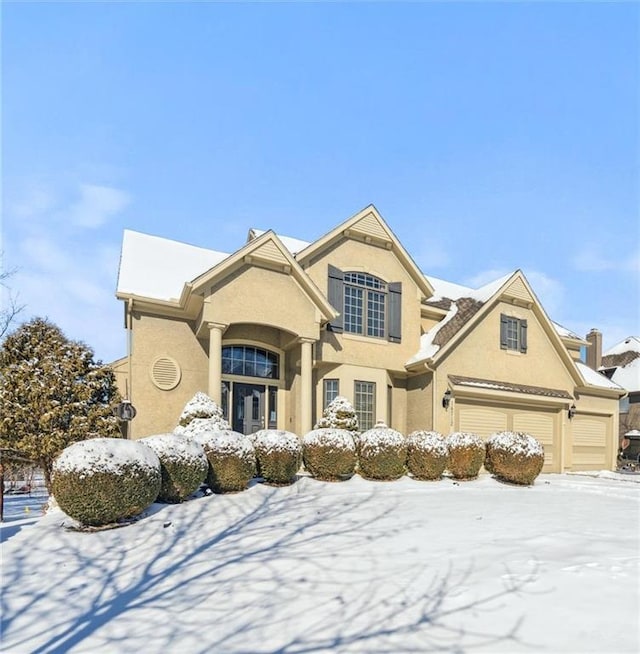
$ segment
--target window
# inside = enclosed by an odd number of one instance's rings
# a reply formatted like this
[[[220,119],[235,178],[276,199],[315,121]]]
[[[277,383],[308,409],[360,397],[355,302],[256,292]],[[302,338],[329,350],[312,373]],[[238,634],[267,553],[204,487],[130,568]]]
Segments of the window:
[[[339,394],[339,380],[335,379],[325,379],[323,385],[324,396],[323,401],[323,407],[326,408]]]
[[[360,431],[364,431],[370,429],[374,426],[375,406],[376,384],[371,382],[356,381],[354,388],[354,408],[358,418]]]
[[[625,414],[629,413],[630,407],[630,402],[628,394],[627,397],[621,398],[619,401],[619,411],[621,414]]]
[[[500,326],[500,348],[523,353],[527,351],[527,320],[513,317],[502,314]]]
[[[277,354],[258,348],[251,346],[237,346],[226,346],[222,348],[222,373],[245,376],[275,379],[279,379],[279,357]]]
[[[361,272],[344,272],[329,264],[328,293],[329,302],[340,313],[328,326],[329,331],[340,333],[344,332],[379,338],[385,338],[394,343],[401,343],[401,309],[402,287],[400,282],[387,283],[369,274]]]

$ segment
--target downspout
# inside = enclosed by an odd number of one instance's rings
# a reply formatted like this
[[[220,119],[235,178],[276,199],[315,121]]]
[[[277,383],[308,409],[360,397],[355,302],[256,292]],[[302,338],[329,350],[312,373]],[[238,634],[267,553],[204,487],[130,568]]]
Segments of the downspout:
[[[126,328],[127,334],[127,378],[128,382],[126,386],[126,399],[132,402],[132,398],[130,394],[133,386],[132,381],[132,361],[131,357],[132,351],[132,333],[133,321],[132,317],[133,305],[133,298],[129,297],[127,301]],[[130,423],[127,423],[127,438],[130,438]]]

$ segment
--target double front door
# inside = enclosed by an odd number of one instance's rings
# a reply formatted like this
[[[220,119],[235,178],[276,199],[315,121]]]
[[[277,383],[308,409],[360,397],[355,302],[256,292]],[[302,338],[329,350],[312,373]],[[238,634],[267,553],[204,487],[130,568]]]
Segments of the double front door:
[[[276,428],[277,422],[277,387],[235,382],[232,386],[232,430],[248,435],[264,428]]]

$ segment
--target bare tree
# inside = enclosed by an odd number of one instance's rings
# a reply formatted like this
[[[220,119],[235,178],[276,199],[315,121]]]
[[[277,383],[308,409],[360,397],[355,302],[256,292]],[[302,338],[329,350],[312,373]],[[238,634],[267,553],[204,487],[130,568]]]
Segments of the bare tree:
[[[2,263],[0,275],[0,284],[2,296],[2,307],[0,311],[0,340],[2,339],[19,313],[25,308],[25,305],[20,303],[18,299],[18,294],[13,291],[7,282],[16,272],[16,268],[4,270],[4,252],[0,254],[0,259]]]

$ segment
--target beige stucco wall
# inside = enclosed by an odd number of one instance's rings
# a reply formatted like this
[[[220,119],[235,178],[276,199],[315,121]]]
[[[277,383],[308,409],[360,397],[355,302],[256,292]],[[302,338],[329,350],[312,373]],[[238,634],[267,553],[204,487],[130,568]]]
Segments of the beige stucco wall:
[[[424,373],[408,378],[406,383],[407,389],[407,408],[406,431],[407,434],[417,430],[431,430],[433,427],[433,373]]]
[[[173,430],[185,405],[197,391],[207,391],[208,356],[204,344],[196,338],[191,324],[186,321],[158,317],[135,312],[133,321],[131,375],[130,387],[131,391],[131,401],[138,411],[136,418],[131,423],[131,438],[137,438]],[[172,357],[179,365],[181,370],[180,382],[175,389],[167,391],[159,389],[153,384],[150,371],[154,360],[160,356]]]
[[[205,296],[202,315],[204,321],[226,324],[239,323],[251,323],[275,327],[299,336],[316,339],[319,337],[320,317],[318,310],[309,297],[292,277],[287,274],[263,268],[245,266],[213,286]]]
[[[438,366],[437,374],[440,383],[446,385],[449,374],[560,389],[572,394],[575,384],[564,363],[532,309],[513,306],[504,302],[498,302],[450,352]],[[528,344],[527,352],[523,353],[500,349],[500,318],[501,314],[527,320]]]

